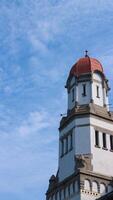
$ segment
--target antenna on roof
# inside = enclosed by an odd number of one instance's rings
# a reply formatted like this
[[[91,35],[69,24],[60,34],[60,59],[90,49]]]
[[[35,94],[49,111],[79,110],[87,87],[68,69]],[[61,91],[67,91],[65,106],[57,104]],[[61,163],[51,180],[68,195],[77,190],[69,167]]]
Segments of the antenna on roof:
[[[85,50],[85,57],[88,57],[88,50]]]

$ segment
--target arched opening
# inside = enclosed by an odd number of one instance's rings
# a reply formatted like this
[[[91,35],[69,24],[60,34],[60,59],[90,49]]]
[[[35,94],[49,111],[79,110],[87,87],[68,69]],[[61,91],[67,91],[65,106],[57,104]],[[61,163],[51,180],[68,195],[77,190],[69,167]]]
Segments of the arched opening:
[[[105,194],[106,192],[106,185],[103,183],[101,183],[100,186],[100,192],[101,194]]]
[[[98,183],[95,181],[93,181],[92,186],[92,191],[98,193]]]
[[[89,180],[88,179],[84,181],[84,189],[90,191],[91,189],[91,185]]]

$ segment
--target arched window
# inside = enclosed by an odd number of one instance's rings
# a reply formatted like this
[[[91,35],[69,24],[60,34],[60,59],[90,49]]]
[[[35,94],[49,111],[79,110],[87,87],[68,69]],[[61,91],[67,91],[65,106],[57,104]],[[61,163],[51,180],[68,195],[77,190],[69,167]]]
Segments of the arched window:
[[[61,192],[61,200],[64,199],[64,189],[62,189]]]
[[[98,193],[98,183],[95,181],[93,181],[92,186],[92,191]]]
[[[70,195],[74,194],[73,193],[73,183],[71,183],[70,186]]]
[[[110,136],[110,147],[113,152],[113,136],[111,134]]]
[[[106,192],[106,185],[103,183],[101,183],[100,186],[100,192],[101,194],[105,194]]]
[[[53,198],[52,200],[55,200],[55,195],[54,193]]]
[[[78,182],[76,180],[74,186],[75,184],[74,188],[75,186],[75,193],[78,192],[79,188],[78,186]]]
[[[84,183],[84,189],[90,191],[91,190],[90,185],[90,181],[89,180],[85,180]]]
[[[55,200],[59,200],[59,192],[57,191],[55,195]]]
[[[75,92],[73,87],[72,92],[72,101],[73,103],[75,96]]]
[[[64,154],[64,140],[62,138],[61,143],[61,158]]]
[[[86,96],[86,84],[81,85],[83,86],[83,89],[82,96]]]
[[[99,90],[99,86],[96,86],[97,96],[95,97],[100,98]]]
[[[65,197],[68,198],[69,194],[68,187],[68,185],[65,190]]]

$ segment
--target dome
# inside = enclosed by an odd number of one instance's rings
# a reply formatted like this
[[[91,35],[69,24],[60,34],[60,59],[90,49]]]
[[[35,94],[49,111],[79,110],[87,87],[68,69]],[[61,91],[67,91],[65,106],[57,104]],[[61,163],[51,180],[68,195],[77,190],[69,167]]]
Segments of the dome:
[[[99,71],[99,72],[103,73],[103,68],[101,64],[98,60],[94,58],[89,58],[91,57],[87,56],[83,58],[81,58],[77,61],[78,62],[74,64],[70,71],[70,75],[73,75],[78,76],[83,74],[90,73],[95,71]]]

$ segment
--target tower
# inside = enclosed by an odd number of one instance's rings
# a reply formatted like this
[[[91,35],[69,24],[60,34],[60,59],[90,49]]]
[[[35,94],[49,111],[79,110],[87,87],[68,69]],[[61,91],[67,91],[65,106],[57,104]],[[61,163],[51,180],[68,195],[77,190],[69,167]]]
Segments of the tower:
[[[65,86],[67,90],[68,102],[67,115],[61,119],[59,129],[59,156],[58,171],[56,175],[52,175],[49,181],[49,186],[46,195],[46,200],[93,200],[97,199],[101,196],[112,191],[113,187],[113,113],[109,109],[109,104],[108,95],[109,89],[108,81],[105,76],[103,68],[101,64],[98,60],[89,57],[86,51],[86,55],[84,58],[80,58],[72,67],[71,69]]]

